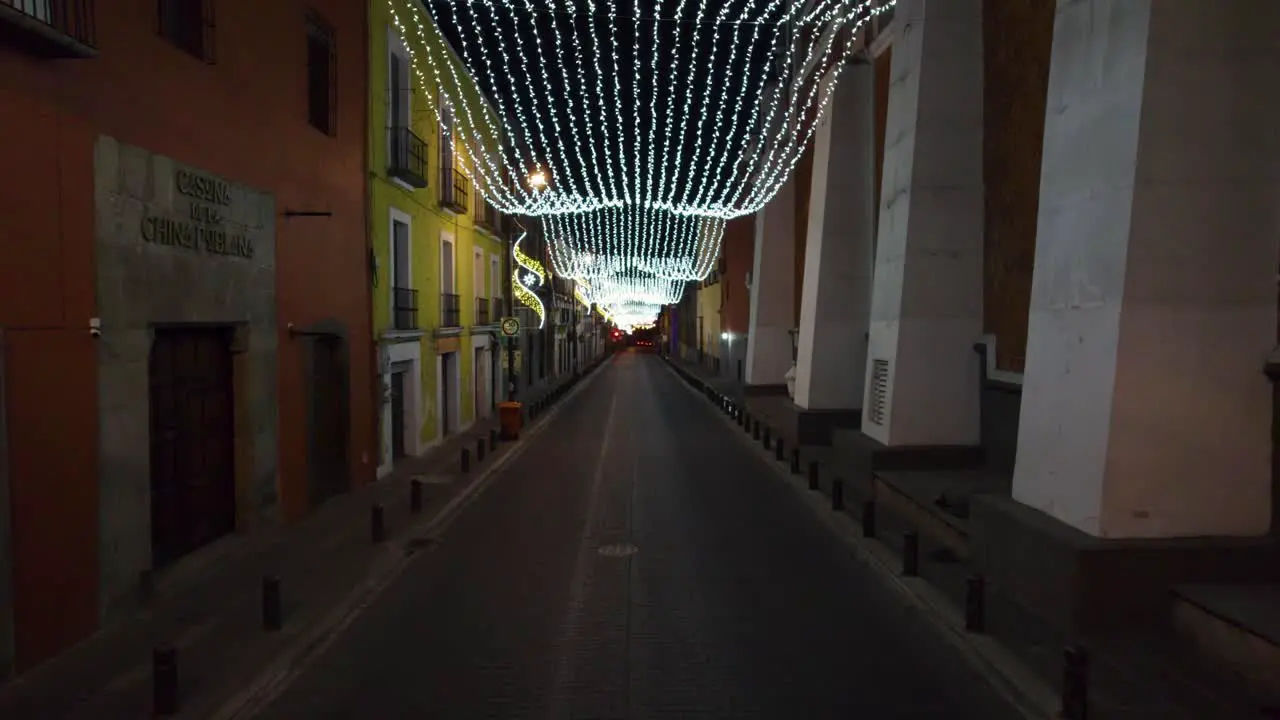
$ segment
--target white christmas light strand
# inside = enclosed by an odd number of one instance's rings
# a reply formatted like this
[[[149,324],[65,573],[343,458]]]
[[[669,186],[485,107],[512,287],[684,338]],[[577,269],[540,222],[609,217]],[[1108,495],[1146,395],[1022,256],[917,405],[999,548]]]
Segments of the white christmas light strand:
[[[683,283],[709,274],[718,253],[724,220],[760,210],[788,178],[823,117],[858,29],[895,3],[866,0],[745,0],[721,3],[710,19],[707,0],[652,0],[624,13],[610,0],[602,7],[594,0],[446,0],[461,50],[459,58],[429,14],[417,0],[387,0],[394,24],[409,50],[413,78],[420,90],[437,94],[450,110],[459,166],[489,203],[503,213],[543,216],[557,272],[592,284],[591,298],[616,318],[651,312],[654,301],[680,293]],[[757,58],[764,40],[784,73],[746,65]],[[549,170],[552,186],[534,191],[520,181],[532,170]],[[485,103],[480,88],[507,92],[494,107]],[[652,35],[649,62],[641,64],[641,35]],[[710,57],[698,56],[709,33]],[[727,64],[719,66],[723,44],[728,44]],[[675,57],[657,57],[666,46]],[[702,69],[714,71],[697,84]],[[588,31],[578,31],[584,16]],[[674,16],[663,15],[674,4]]]
[[[700,21],[695,28],[710,27],[716,49],[728,38],[732,60],[724,77],[715,77],[697,92],[682,86],[686,78],[668,63],[652,63],[646,74],[637,54],[644,24],[658,25],[664,2],[638,7],[639,15],[621,15],[611,2],[605,10],[609,30],[600,32],[599,6],[579,0],[540,0],[537,6],[527,0],[446,0],[457,28],[463,57],[472,74],[495,81],[486,84],[511,88],[508,107],[501,112],[520,148],[504,157],[504,172],[493,172],[476,162],[482,194],[502,212],[537,215],[586,211],[624,203],[669,208],[677,214],[709,215],[727,219],[756,211],[771,198],[797,161],[820,118],[828,95],[806,76],[768,87],[762,70],[746,71],[745,64],[764,31],[779,46],[781,22],[810,31],[780,47],[784,66],[832,67],[831,57],[847,48],[831,40],[855,29],[892,5],[875,5],[872,0],[819,0],[805,13],[803,3],[784,3],[780,0],[745,0],[733,18],[723,5],[713,19]],[[610,68],[620,65],[620,25],[632,30],[633,74],[641,75],[657,89],[658,98],[684,97],[678,112],[660,113],[653,122],[667,122],[678,116],[681,123],[647,146],[664,154],[648,162],[633,118],[619,117],[621,106],[637,107],[643,99],[641,77],[634,78],[627,104],[623,83],[615,83],[613,102],[594,106],[569,89],[568,77],[577,77],[576,92],[591,88],[576,58],[590,51],[594,68],[603,54],[610,57]],[[589,17],[593,46],[583,49],[583,33],[562,31],[561,22],[553,23],[550,34],[561,50],[549,58],[537,38],[536,18],[550,13]],[[535,196],[501,182],[501,177],[522,178],[532,169],[516,161],[547,163],[556,186]],[[725,113],[734,119],[749,111],[757,133],[778,123],[782,136],[769,143],[753,143],[749,132],[716,132]],[[459,135],[469,132],[491,139],[497,132],[486,113],[459,123]],[[689,126],[695,127],[695,164],[679,154]],[[592,117],[579,119],[591,132],[584,138],[558,101]],[[612,157],[588,157],[601,135]],[[389,0],[417,16],[424,11],[411,0]],[[767,164],[754,186],[747,186],[745,170],[757,170]],[[513,47],[522,71],[512,77],[509,48]],[[556,86],[546,64],[552,64],[566,85]],[[745,165],[741,172],[712,173],[711,169]],[[662,239],[646,238],[644,247],[666,246]],[[706,13],[706,0],[699,0],[696,13]],[[753,28],[748,39],[741,30],[748,23]],[[459,106],[452,87],[443,90]],[[652,183],[642,173],[657,171]],[[664,171],[675,171],[676,177],[661,178]],[[564,145],[575,145],[566,156]]]

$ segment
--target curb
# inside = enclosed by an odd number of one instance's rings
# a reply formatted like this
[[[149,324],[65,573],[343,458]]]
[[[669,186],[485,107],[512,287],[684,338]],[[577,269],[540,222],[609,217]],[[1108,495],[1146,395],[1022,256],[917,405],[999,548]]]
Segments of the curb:
[[[577,396],[612,360],[613,355],[606,355],[598,364],[567,385],[553,406],[539,414],[521,435],[521,440],[509,443],[497,451],[492,461],[481,471],[475,474],[461,492],[430,517],[407,526],[386,544],[363,583],[339,602],[333,610],[300,634],[298,638],[276,655],[275,659],[242,691],[223,703],[210,717],[216,720],[241,720],[252,717],[263,711],[287,689],[293,680],[303,672],[368,608],[379,598],[383,591],[398,579],[418,553],[410,548],[410,541],[425,536],[438,536],[497,479],[499,471],[523,454],[532,439],[543,431],[563,407],[559,402]]]
[[[827,500],[809,490],[804,479],[793,475],[757,442],[733,425],[738,442],[744,442],[778,475],[795,490],[805,504],[840,541],[851,549],[856,558],[884,577],[888,584],[922,613],[949,644],[956,648],[970,665],[1017,711],[1029,720],[1058,720],[1061,716],[1057,693],[1008,650],[988,636],[969,632],[964,629],[963,614],[925,580],[900,576],[893,568],[896,557],[888,548],[862,537],[860,525],[844,512],[831,510]],[[710,400],[737,403],[703,381],[680,369],[666,356],[663,363],[684,383],[686,390]],[[721,422],[732,422],[722,414]]]

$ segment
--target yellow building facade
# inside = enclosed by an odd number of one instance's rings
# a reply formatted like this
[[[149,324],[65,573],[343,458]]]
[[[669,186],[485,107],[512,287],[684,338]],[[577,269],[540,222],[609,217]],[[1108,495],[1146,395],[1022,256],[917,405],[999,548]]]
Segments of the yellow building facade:
[[[719,274],[714,271],[699,283],[697,293],[698,331],[698,354],[701,362],[710,368],[718,370],[718,357],[721,344],[721,291]]]
[[[397,460],[423,453],[446,437],[494,414],[502,395],[501,356],[496,337],[497,324],[506,312],[502,299],[509,272],[502,217],[485,204],[472,177],[468,147],[461,142],[460,119],[492,111],[466,75],[460,61],[417,0],[372,0],[370,7],[369,173],[371,261],[374,266],[374,329],[379,345],[381,393],[379,476],[390,472]],[[437,81],[441,65],[451,64],[452,78],[466,77],[467,87]]]

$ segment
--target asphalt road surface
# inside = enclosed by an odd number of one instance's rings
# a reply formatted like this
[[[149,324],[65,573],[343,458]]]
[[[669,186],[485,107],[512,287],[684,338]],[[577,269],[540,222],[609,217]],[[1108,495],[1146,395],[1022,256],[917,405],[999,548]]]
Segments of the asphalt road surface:
[[[789,487],[748,448],[705,399],[690,392],[658,357],[633,352],[620,355],[563,404],[544,432],[522,441],[530,444],[426,551],[417,554],[403,575],[305,670],[261,716],[280,719],[519,718],[855,718],[866,720],[921,718],[1004,720],[1019,717],[931,626],[872,570],[855,561]]]

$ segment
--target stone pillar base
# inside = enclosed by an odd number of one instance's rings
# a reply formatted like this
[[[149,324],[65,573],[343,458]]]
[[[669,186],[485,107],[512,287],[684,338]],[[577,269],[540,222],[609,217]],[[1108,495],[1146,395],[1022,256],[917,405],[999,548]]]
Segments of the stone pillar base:
[[[851,484],[846,489],[857,502],[872,499],[875,473],[883,471],[943,471],[976,469],[983,464],[983,447],[975,445],[935,445],[889,446],[867,435],[861,430],[838,429],[833,429],[832,443],[843,467],[849,467],[851,476],[845,479]]]
[[[1169,618],[1172,587],[1179,583],[1280,581],[1280,545],[1272,538],[1107,539],[1096,538],[1008,497],[976,496],[971,501],[969,532],[971,558],[988,583],[1023,609],[1069,636],[1095,634],[1165,626]]]

